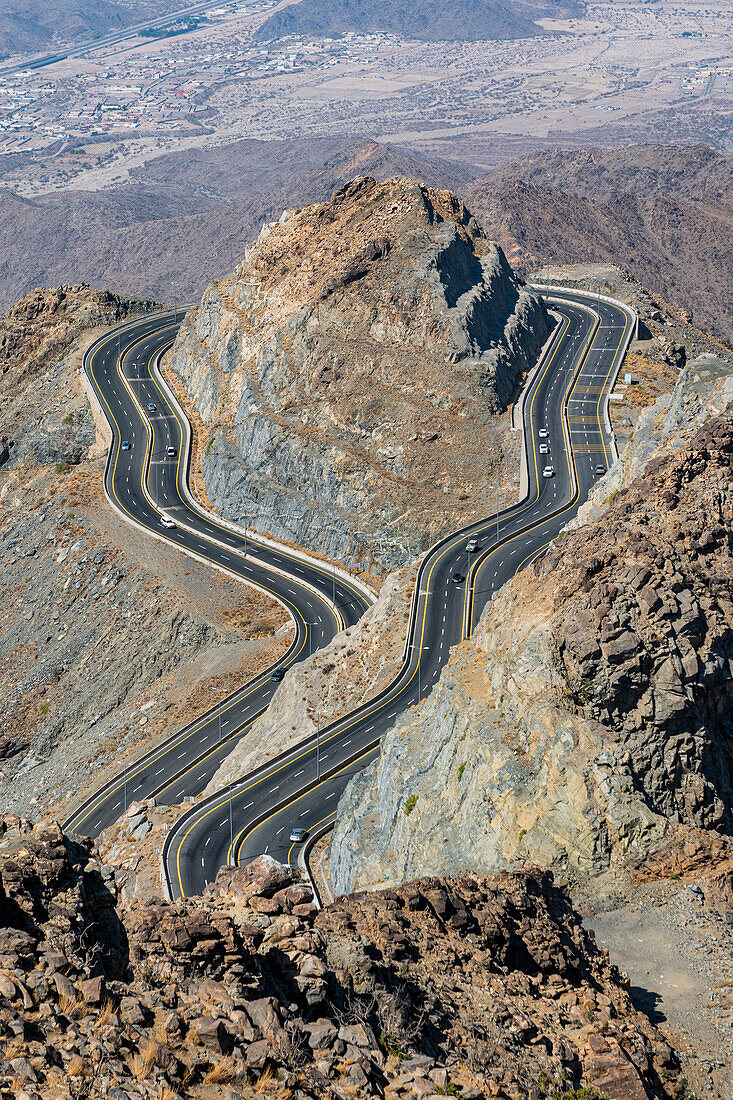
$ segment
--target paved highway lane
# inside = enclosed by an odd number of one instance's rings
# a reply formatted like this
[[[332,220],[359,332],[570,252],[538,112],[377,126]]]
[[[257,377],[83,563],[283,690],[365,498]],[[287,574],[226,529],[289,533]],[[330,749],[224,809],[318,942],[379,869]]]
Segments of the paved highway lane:
[[[279,544],[270,544],[206,513],[195,504],[187,490],[189,425],[157,370],[157,359],[171,344],[180,322],[170,314],[160,314],[125,325],[92,346],[85,357],[85,370],[113,434],[105,474],[105,490],[111,503],[128,519],[152,534],[276,598],[287,610],[296,625],[294,641],[279,666],[287,668],[329,642],[338,631],[357,621],[374,597],[350,576]],[[126,766],[114,779],[90,796],[64,824],[68,829],[94,836],[120,816],[130,802],[154,794],[161,801],[176,802],[203,789],[236,740],[268,705],[277,687],[269,669],[152,751]]]
[[[619,305],[568,293],[552,292],[549,304],[561,315],[556,334],[537,369],[524,399],[523,418],[528,490],[521,502],[444,540],[435,547],[421,566],[411,622],[409,658],[401,675],[377,697],[252,775],[234,781],[226,790],[189,811],[172,829],[163,854],[169,890],[175,897],[200,891],[225,861],[244,863],[265,850],[280,860],[294,861],[294,848],[289,839],[290,829],[300,826],[312,830],[332,819],[341,792],[353,773],[376,755],[379,739],[407,707],[429,694],[453,645],[469,633],[485,604],[505,581],[544,550],[574,514],[598,475],[596,467],[610,464],[613,446],[605,411],[606,398],[635,325],[635,315]],[[465,547],[469,538],[478,540],[478,549],[470,555]],[[545,465],[553,466],[553,477],[542,476]]]

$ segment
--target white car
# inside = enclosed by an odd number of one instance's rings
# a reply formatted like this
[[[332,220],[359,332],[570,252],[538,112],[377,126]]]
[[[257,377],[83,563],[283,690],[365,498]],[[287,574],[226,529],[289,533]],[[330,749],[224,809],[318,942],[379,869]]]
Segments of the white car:
[[[542,438],[548,438],[549,434],[548,430],[544,428],[540,428],[538,432],[539,437]]]
[[[474,553],[479,547],[478,539],[472,538],[467,543],[465,548],[466,552],[470,553]]]
[[[168,457],[175,457],[177,453],[175,446],[168,446],[166,449],[166,453]]]
[[[542,454],[548,454],[550,449],[548,444],[546,443],[542,443],[539,448],[539,452]]]
[[[545,478],[551,478],[555,476],[555,471],[553,466],[549,465],[544,467],[542,476]]]
[[[160,520],[160,525],[163,527],[168,529],[175,528],[176,526],[175,522],[166,516],[162,516]]]

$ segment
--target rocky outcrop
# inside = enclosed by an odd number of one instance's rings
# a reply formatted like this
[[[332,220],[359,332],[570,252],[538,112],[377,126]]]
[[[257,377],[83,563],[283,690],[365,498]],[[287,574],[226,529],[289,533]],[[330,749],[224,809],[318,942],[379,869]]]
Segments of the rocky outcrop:
[[[212,284],[184,324],[170,357],[171,367],[195,404],[195,412],[211,433],[203,459],[203,475],[210,499],[227,515],[338,556],[396,566],[430,544],[438,534],[481,513],[502,451],[492,439],[496,414],[509,402],[520,375],[532,365],[551,325],[541,302],[522,288],[498,247],[489,241],[462,202],[450,193],[428,189],[408,180],[359,178],[336,192],[331,201],[284,214],[278,223],[266,227],[234,273]]]
[[[585,1083],[620,1100],[671,1097],[678,1067],[676,1056],[653,1025],[632,1006],[625,980],[583,928],[577,914],[547,873],[428,879],[379,894],[344,899],[317,913],[308,887],[291,881],[290,870],[265,855],[243,869],[224,868],[203,897],[175,903],[139,900],[117,908],[115,879],[90,844],[74,844],[55,826],[0,817],[0,1086],[8,1096],[57,1100],[108,1095],[140,1100],[164,1095],[214,1096],[216,1086],[235,1086],[230,1097],[327,1098],[379,1095],[388,1100],[420,1100],[448,1094],[474,1100],[484,1097],[554,1096]]]
[[[732,537],[733,418],[728,413],[687,420],[684,428],[673,410],[693,407],[696,385],[700,407],[724,405],[729,383],[707,363],[690,364],[668,408],[669,436],[630,484],[611,494],[599,519],[562,536],[543,559],[509,583],[486,610],[471,640],[456,648],[431,698],[386,736],[379,760],[351,782],[341,801],[331,854],[331,878],[342,891],[466,866],[484,873],[534,862],[553,869],[565,883],[602,885],[601,876],[635,874],[659,852],[712,837],[729,838],[733,824],[731,660],[733,656]]]
[[[157,308],[157,304],[149,300],[122,298],[108,291],[98,291],[86,285],[31,290],[0,318],[0,466],[15,467],[25,459],[35,464],[58,463],[77,465],[95,440],[92,413],[86,408],[68,419],[53,415],[48,392],[40,417],[34,402],[26,400],[28,388],[39,385],[46,390],[63,375],[63,360],[78,339],[83,335]]]

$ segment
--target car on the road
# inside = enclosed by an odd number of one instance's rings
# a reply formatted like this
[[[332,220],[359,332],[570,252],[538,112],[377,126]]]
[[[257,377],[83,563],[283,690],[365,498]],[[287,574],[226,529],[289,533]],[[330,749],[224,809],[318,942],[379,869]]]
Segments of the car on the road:
[[[146,407],[148,411],[152,412],[156,411],[157,407],[154,403],[147,403]]]
[[[168,457],[175,457],[177,453],[175,446],[168,446],[166,449],[166,453]]]
[[[548,454],[550,449],[548,444],[546,443],[542,443],[539,448],[539,452],[542,454]]]
[[[452,575],[452,579],[453,583],[457,584],[462,583],[463,577],[460,571],[455,571]]]
[[[121,443],[121,449],[126,451],[131,449],[131,444],[129,440],[123,440]]]
[[[548,438],[549,434],[548,430],[544,428],[540,428],[538,432],[539,437],[545,439],[543,438]]]
[[[168,529],[175,528],[176,526],[175,522],[167,516],[162,516],[160,520],[160,525],[163,527]]]
[[[471,538],[467,543],[465,549],[467,553],[472,553],[476,552],[479,548],[479,544],[477,538]]]
[[[304,828],[298,827],[292,829],[289,838],[291,842],[298,843],[302,842],[308,837],[308,830]]]
[[[282,667],[278,667],[273,670],[271,674],[271,680],[278,683],[282,681],[286,673],[286,669]]]
[[[544,467],[542,476],[545,478],[551,478],[555,476],[555,470],[553,466],[549,465]]]
[[[596,475],[602,475],[606,473],[606,467],[600,464],[595,466],[594,471]]]

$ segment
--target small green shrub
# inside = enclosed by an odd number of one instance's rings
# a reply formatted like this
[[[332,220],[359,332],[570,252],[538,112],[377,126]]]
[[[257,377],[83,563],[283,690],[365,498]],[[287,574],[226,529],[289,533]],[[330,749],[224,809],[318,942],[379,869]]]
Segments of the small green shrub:
[[[73,425],[73,414],[70,414],[63,418],[63,424],[69,426]]]
[[[46,702],[39,704],[39,709],[40,713],[44,715],[48,714],[50,708],[50,704]]]
[[[681,877],[679,874],[673,873],[669,875],[670,880],[675,881],[680,881]]]
[[[418,798],[417,794],[411,794],[406,800],[404,806],[404,812],[407,816],[413,811],[417,802]]]
[[[519,833],[518,840],[519,843],[521,843],[525,836],[527,832],[527,828],[522,828]]]
[[[212,446],[214,442],[214,436],[212,435],[209,439],[206,446],[205,451],[205,455],[208,456],[210,452]]]
[[[457,777],[459,782],[461,781],[466,767],[466,763],[464,762],[459,765],[457,772]]]
[[[64,461],[60,461],[60,462],[56,464],[55,470],[56,474],[60,475],[64,475],[68,473],[71,467]]]

